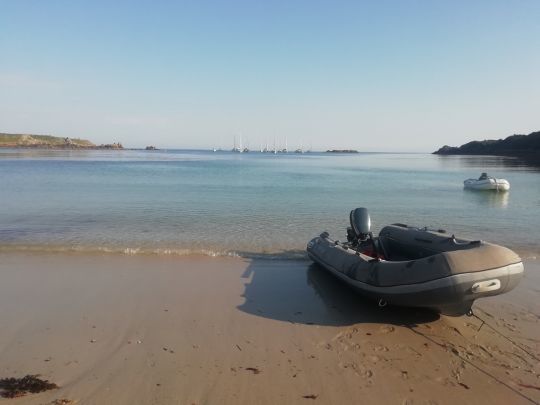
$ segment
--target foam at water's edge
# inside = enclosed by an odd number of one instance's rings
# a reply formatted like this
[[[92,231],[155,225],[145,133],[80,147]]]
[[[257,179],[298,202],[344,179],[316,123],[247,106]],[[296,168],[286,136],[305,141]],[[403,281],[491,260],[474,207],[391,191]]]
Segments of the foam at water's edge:
[[[134,256],[150,256],[207,257],[222,258],[226,257],[235,258],[276,260],[308,260],[307,254],[304,250],[268,251],[250,251],[232,250],[211,248],[205,249],[183,248],[177,247],[173,248],[155,247],[131,247],[91,246],[71,245],[67,246],[57,245],[39,245],[0,245],[0,253],[52,253],[60,254],[64,253],[77,254],[104,254]],[[538,253],[527,250],[514,249],[524,261],[535,261],[539,257]]]
[[[254,259],[287,260],[306,260],[307,258],[305,251],[295,250],[268,252],[258,252],[227,250],[209,249],[171,248],[127,247],[82,246],[74,245],[70,246],[50,245],[4,245],[0,247],[0,253],[54,253],[106,254],[136,256],[172,256],[185,257],[189,256],[220,257],[232,257]]]

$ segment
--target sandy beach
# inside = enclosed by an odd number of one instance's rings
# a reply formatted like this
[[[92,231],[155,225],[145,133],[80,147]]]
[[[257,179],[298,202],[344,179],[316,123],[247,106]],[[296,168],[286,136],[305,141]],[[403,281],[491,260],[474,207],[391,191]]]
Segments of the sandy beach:
[[[0,379],[35,374],[59,385],[57,389],[13,399],[0,398],[0,404],[50,404],[54,403],[107,404],[335,404],[347,403],[383,404],[523,404],[540,403],[540,261],[526,260],[526,277],[512,293],[476,302],[474,309],[478,317],[450,318],[423,311],[398,308],[380,308],[361,299],[327,273],[307,261],[153,256],[1,253],[0,258]]]

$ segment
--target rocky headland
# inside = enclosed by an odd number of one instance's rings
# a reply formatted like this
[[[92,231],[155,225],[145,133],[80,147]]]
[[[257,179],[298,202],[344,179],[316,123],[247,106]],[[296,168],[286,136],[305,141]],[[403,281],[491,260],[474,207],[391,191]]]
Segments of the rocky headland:
[[[350,149],[330,149],[332,150],[327,150],[326,153],[360,153],[356,150]]]
[[[432,153],[442,155],[489,155],[512,156],[537,156],[540,152],[540,130],[526,135],[513,135],[504,139],[494,140],[472,141],[458,147],[454,147],[446,145]]]
[[[122,143],[103,144],[97,145],[87,140],[83,139],[64,137],[59,137],[47,135],[21,134],[14,134],[0,133],[0,148],[24,148],[47,149],[123,149]]]

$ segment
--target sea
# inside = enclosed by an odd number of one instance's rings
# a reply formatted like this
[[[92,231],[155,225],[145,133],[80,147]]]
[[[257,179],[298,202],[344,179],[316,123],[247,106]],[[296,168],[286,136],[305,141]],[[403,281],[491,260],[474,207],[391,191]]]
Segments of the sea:
[[[326,230],[336,239],[345,240],[350,211],[357,207],[368,207],[375,235],[386,224],[399,223],[444,230],[459,237],[484,240],[510,247],[526,258],[535,258],[540,252],[540,166],[515,158],[488,156],[441,156],[428,154],[378,153],[235,153],[228,151],[180,150],[60,150],[0,149],[0,251],[89,252],[134,255],[193,255],[259,257],[282,259],[304,258],[307,241]],[[509,192],[468,191],[462,187],[466,178],[477,178],[483,172],[507,180],[512,184]]]

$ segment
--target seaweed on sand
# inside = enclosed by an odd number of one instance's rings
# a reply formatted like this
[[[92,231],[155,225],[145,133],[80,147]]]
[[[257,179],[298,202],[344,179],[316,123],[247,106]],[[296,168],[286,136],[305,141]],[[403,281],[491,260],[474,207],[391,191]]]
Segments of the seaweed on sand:
[[[27,375],[21,378],[15,378],[13,377],[0,379],[0,397],[9,398],[21,397],[29,393],[37,393],[58,388],[57,385],[46,380],[39,379],[39,375]]]

